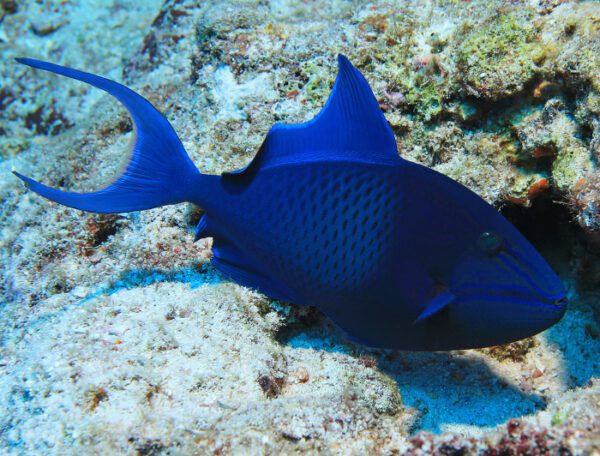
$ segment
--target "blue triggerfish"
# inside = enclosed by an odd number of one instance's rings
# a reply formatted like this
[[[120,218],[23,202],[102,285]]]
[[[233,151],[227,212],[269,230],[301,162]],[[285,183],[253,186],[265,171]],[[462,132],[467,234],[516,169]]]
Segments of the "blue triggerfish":
[[[213,237],[213,265],[225,275],[272,298],[320,309],[353,340],[367,346],[408,350],[444,350],[474,348],[506,343],[537,334],[560,320],[566,310],[566,293],[561,281],[538,252],[511,223],[472,191],[440,173],[401,158],[392,132],[365,78],[344,56],[338,56],[339,71],[328,101],[316,117],[303,124],[274,124],[253,160],[243,169],[213,176],[198,172],[169,122],[144,98],[123,85],[95,75],[32,59],[18,59],[20,63],[86,82],[113,95],[127,107],[135,126],[135,140],[127,167],[116,180],[101,190],[88,193],[63,192],[16,173],[31,190],[57,203],[90,212],[115,213],[141,210],[190,201],[205,211],[195,231],[196,239]]]

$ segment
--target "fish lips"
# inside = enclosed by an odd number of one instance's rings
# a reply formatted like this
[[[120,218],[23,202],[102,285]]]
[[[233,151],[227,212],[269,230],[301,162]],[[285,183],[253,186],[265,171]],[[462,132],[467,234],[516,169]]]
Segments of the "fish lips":
[[[545,330],[560,321],[565,314],[568,304],[566,292],[542,296],[532,293],[527,290],[504,290],[489,295],[481,294],[481,290],[476,294],[463,294],[456,302],[456,313],[464,314],[468,311],[466,318],[472,318],[474,324],[479,326],[483,338],[497,339],[492,343],[485,343],[489,345],[496,345],[510,342],[534,335]]]
[[[420,328],[423,332],[423,350],[444,350],[469,349],[506,344],[535,335],[557,323],[564,315],[568,302],[565,294],[539,296],[520,290],[507,290],[497,291],[487,294],[478,289],[476,291],[456,293],[456,299],[445,308],[414,324],[415,329]]]

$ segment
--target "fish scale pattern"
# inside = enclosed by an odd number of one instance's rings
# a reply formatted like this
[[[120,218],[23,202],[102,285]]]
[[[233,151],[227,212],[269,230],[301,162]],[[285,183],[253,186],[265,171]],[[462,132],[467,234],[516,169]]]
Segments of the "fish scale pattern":
[[[262,175],[251,193],[255,198],[247,207],[253,207],[252,220],[268,220],[265,238],[260,244],[261,250],[252,253],[265,267],[270,274],[298,287],[299,293],[316,292],[326,299],[360,290],[378,270],[390,253],[390,248],[394,242],[393,231],[399,207],[398,201],[399,193],[395,191],[391,171],[385,168],[373,170],[363,166],[343,164],[321,164],[317,166],[306,166],[292,174],[281,168]],[[283,191],[274,195],[271,189],[283,186]]]

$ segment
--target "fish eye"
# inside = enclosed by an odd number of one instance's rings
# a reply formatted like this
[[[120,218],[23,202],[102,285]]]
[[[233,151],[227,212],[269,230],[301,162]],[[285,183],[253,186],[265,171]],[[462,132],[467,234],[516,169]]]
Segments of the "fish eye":
[[[481,233],[477,241],[477,245],[480,250],[487,255],[493,256],[499,253],[502,249],[503,245],[503,241],[501,237],[494,233],[486,231],[486,232]]]

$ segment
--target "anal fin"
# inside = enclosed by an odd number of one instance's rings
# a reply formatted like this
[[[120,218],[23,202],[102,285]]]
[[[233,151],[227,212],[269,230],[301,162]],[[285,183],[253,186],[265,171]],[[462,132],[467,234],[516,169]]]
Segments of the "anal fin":
[[[289,302],[297,304],[301,304],[295,293],[285,285],[270,277],[250,258],[236,246],[230,242],[221,238],[215,238],[213,244],[213,252],[214,256],[211,262],[219,271],[241,285],[255,289],[273,299]]]

